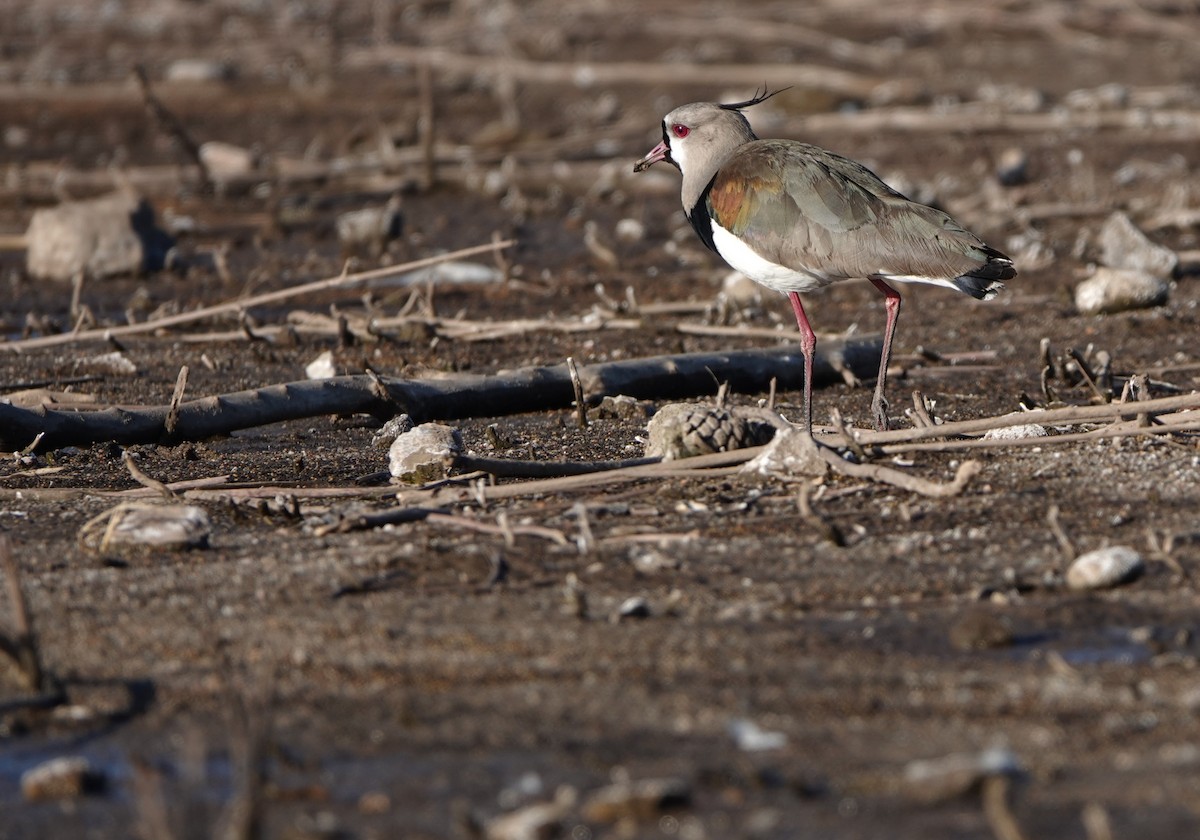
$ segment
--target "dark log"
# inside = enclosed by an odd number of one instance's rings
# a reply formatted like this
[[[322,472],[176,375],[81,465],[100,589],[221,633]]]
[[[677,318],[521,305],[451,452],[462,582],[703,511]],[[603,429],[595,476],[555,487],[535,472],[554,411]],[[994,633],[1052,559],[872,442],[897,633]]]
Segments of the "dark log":
[[[173,433],[166,428],[171,406],[81,412],[48,408],[26,409],[0,403],[0,451],[16,451],[28,446],[40,432],[39,451],[104,442],[126,445],[200,440],[252,427],[322,415],[366,413],[384,419],[407,412],[416,423],[474,417],[487,417],[569,408],[574,400],[574,391],[567,365],[522,368],[490,375],[467,375],[435,380],[407,380],[361,375],[289,383],[188,401],[176,407]],[[697,353],[644,358],[584,366],[579,371],[588,400],[619,395],[656,400],[690,398],[714,394],[723,381],[736,393],[763,393],[774,377],[779,388],[796,389],[802,387],[803,359],[798,345],[718,353]],[[814,381],[821,384],[844,380],[844,371],[866,379],[875,371],[881,347],[878,337],[825,341],[821,345],[813,367]]]

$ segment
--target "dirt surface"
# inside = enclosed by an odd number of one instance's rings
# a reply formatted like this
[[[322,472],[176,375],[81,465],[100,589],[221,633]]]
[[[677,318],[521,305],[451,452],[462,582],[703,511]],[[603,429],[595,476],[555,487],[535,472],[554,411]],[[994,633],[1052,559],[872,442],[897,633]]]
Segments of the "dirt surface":
[[[800,481],[720,472],[478,502],[468,489],[401,493],[372,477],[388,465],[372,417],[317,417],[241,431],[226,438],[130,448],[143,472],[164,483],[226,475],[226,484],[189,496],[213,521],[208,548],[137,555],[84,550],[80,528],[140,490],[114,445],[58,449],[0,463],[0,530],[10,539],[47,670],[63,684],[66,706],[30,709],[15,674],[0,670],[0,837],[216,837],[232,803],[255,802],[266,837],[550,837],[550,828],[504,831],[502,815],[544,802],[564,837],[1181,838],[1200,834],[1197,564],[1200,452],[1189,434],[973,450],[984,470],[959,496],[929,498],[863,479],[828,475],[811,502],[824,527],[798,509]],[[8,341],[74,327],[110,326],[338,275],[348,257],[367,269],[512,236],[500,283],[325,293],[251,310],[253,342],[231,316],[118,342],[137,372],[120,376],[97,357],[116,349],[102,340],[0,354],[0,386],[91,394],[100,406],[165,405],[184,364],[192,397],[300,380],[309,361],[331,349],[341,372],[413,377],[771,344],[770,337],[685,334],[678,326],[720,323],[794,333],[786,300],[716,305],[725,269],[700,246],[679,210],[677,173],[664,166],[634,177],[631,164],[658,140],[660,115],[686,100],[747,98],[757,79],[790,89],[751,113],[763,135],[801,137],[863,161],[911,195],[936,203],[1016,260],[1020,273],[1001,297],[984,304],[939,289],[906,287],[891,392],[894,423],[917,388],[951,421],[1046,404],[1039,345],[1111,355],[1117,393],[1129,374],[1150,372],[1156,396],[1196,388],[1200,288],[1185,266],[1164,306],[1096,318],[1077,313],[1071,291],[1097,257],[1097,230],[1115,208],[1180,254],[1197,246],[1200,23],[1193,4],[1177,2],[812,3],[422,3],[47,2],[8,11],[0,65],[3,131],[0,235],[20,236],[36,208],[133,184],[179,239],[175,270],[84,284],[73,316],[70,285],[28,278],[20,249],[2,251],[0,321]],[[646,419],[595,419],[585,430],[569,411],[450,419],[474,454],[541,461],[622,459],[641,455]],[[258,169],[205,190],[183,149],[148,115],[130,69],[136,61],[195,142],[222,141],[255,151]],[[1119,589],[1079,594],[1063,584],[1068,558],[1047,517],[1052,505],[1075,552],[1126,544],[1145,555],[1145,574]],[[267,332],[300,313],[393,316],[408,305],[429,331],[344,347],[334,334]],[[525,332],[490,341],[437,334],[443,322],[583,316],[620,301],[636,328]],[[867,284],[844,284],[807,302],[818,330],[876,333],[884,320],[880,296]],[[107,778],[103,792],[29,802],[20,776],[48,758],[80,755]],[[379,254],[338,243],[337,214],[382,205],[398,195],[404,230]],[[450,517],[349,533],[323,532],[338,516],[438,504]],[[839,385],[815,393],[818,423],[833,409],[866,426],[871,388]],[[883,464],[946,481],[965,453],[922,450]],[[435,92],[432,171],[420,163],[421,60]],[[599,802],[604,786],[668,778],[676,795]],[[216,81],[171,81],[182,58],[223,63]],[[1008,149],[1028,158],[1025,183],[1003,187],[995,174]],[[1093,392],[1064,373],[1050,383],[1059,402],[1086,405]],[[262,757],[265,779],[256,791],[239,767],[246,753]],[[698,303],[683,314],[639,315],[638,304]],[[781,393],[779,410],[798,418],[799,394]],[[756,406],[765,394],[732,394],[731,403]]]

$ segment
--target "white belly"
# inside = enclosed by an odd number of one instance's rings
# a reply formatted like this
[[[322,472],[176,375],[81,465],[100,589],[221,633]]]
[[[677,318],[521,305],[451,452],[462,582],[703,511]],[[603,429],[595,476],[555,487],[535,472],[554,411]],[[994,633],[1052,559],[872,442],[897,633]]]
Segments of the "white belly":
[[[713,221],[712,226],[713,243],[721,257],[731,266],[753,280],[773,290],[784,292],[811,292],[844,278],[830,276],[817,272],[801,271],[776,264],[760,256],[734,235]]]

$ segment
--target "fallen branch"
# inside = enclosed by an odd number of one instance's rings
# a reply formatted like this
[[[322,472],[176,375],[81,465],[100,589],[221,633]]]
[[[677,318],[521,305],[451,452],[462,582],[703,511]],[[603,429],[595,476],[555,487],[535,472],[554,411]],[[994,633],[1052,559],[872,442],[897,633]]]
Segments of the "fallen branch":
[[[277,291],[241,298],[183,313],[176,314],[139,323],[44,336],[0,344],[0,348],[17,352],[90,340],[104,340],[124,336],[149,333],[226,314],[239,314],[250,308],[327,290],[353,288],[376,279],[430,267],[437,264],[509,247],[514,244],[514,240],[504,240],[458,250],[453,252],[398,265],[349,274],[344,274]]]
[[[360,375],[297,382],[188,401],[178,406],[174,434],[165,429],[170,406],[127,409],[117,407],[84,413],[42,407],[26,409],[0,403],[0,451],[13,451],[26,446],[40,433],[45,434],[38,446],[43,450],[108,441],[123,445],[199,440],[257,426],[324,415],[366,413],[384,419],[406,412],[418,423],[444,419],[504,415],[569,408],[576,397],[566,365],[524,368],[499,374],[416,381]],[[713,394],[722,381],[741,393],[765,392],[774,377],[784,389],[801,387],[804,361],[797,345],[723,353],[699,353],[645,358],[585,366],[579,370],[584,389],[591,399],[620,395],[643,399],[672,399]],[[879,356],[878,341],[826,341],[815,361],[812,378],[819,383],[842,381],[842,368],[868,377]]]
[[[676,81],[691,86],[767,85],[772,86],[793,86],[826,91],[855,98],[868,98],[882,84],[898,91],[905,79],[876,77],[852,73],[825,66],[784,63],[758,64],[715,64],[635,62],[611,62],[603,63],[538,61],[467,54],[434,47],[388,44],[351,49],[343,60],[347,68],[373,68],[382,64],[427,65],[443,72],[453,72],[493,79],[506,75],[518,81],[551,84],[573,84],[579,87],[640,83],[651,78],[664,82]],[[918,91],[918,84],[910,81],[907,86],[914,97]]]

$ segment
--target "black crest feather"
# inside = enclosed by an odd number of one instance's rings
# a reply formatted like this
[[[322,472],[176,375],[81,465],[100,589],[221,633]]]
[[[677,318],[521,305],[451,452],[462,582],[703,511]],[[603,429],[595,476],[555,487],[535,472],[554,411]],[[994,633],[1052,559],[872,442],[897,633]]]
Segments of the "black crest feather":
[[[764,86],[760,92],[756,92],[754,97],[743,102],[726,104],[720,104],[719,107],[726,110],[739,111],[758,104],[784,91],[789,90],[791,86],[780,89],[774,91],[770,91]]]

